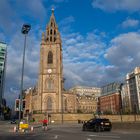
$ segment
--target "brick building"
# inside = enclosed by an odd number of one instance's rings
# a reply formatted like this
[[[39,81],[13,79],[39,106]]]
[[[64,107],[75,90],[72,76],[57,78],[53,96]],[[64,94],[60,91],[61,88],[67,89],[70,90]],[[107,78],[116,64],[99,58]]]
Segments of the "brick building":
[[[114,114],[118,114],[120,112],[121,104],[121,90],[120,88],[121,84],[117,83],[111,83],[101,88],[101,96],[99,98],[99,109],[101,113]]]

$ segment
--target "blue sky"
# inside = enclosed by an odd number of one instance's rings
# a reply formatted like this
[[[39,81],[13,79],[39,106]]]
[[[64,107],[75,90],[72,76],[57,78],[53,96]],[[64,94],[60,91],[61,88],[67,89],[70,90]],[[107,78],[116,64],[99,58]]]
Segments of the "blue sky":
[[[21,28],[24,23],[30,23],[32,27],[27,39],[27,44],[25,65],[24,84],[24,88],[28,88],[37,84],[39,65],[39,57],[41,37],[42,32],[45,32],[46,26],[49,20],[51,13],[51,8],[54,7],[56,20],[61,34],[63,47],[63,59],[64,75],[66,79],[65,84],[65,88],[68,89],[76,85],[89,86],[95,86],[100,87],[108,83],[116,81],[124,81],[127,73],[132,71],[136,66],[140,66],[140,29],[139,31],[140,23],[140,0],[0,0],[0,41],[7,42],[8,48],[6,78],[5,97],[7,100],[8,104],[13,103],[14,99],[18,97],[20,87],[21,71],[22,57],[24,36],[21,33]]]

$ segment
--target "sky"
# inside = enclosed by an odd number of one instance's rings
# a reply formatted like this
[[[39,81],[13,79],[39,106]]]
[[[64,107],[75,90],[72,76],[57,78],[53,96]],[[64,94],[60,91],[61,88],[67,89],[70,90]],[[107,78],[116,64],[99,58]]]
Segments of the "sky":
[[[55,10],[54,13],[62,39],[63,57],[63,65],[65,81],[65,90],[78,85],[94,87],[101,87],[112,82],[120,82],[125,81],[126,74],[132,71],[136,66],[140,66],[140,15],[140,0],[0,0],[0,41],[7,43],[7,65],[6,72],[5,95],[7,102],[7,104],[12,105],[19,94],[21,77],[22,60],[24,41],[24,36],[21,32],[22,25],[25,23],[31,24],[31,29],[27,37],[27,43],[25,60],[24,83],[24,89],[34,86],[37,84],[39,68],[40,46],[42,32],[45,32],[47,24],[50,18],[52,6]]]

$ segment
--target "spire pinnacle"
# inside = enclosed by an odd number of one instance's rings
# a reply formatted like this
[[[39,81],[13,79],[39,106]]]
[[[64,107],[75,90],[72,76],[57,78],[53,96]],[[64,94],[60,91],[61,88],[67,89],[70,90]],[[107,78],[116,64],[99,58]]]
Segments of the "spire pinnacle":
[[[46,33],[46,43],[52,44],[53,43],[58,43],[58,40],[60,43],[60,38],[59,40],[60,37],[57,24],[56,23],[54,13],[54,8],[52,8],[52,12],[49,23],[48,24],[46,30],[47,28]]]
[[[54,10],[55,10],[53,6],[51,10],[52,12],[52,14],[54,14]]]
[[[42,36],[42,40],[41,44],[45,44],[45,35],[43,31]]]

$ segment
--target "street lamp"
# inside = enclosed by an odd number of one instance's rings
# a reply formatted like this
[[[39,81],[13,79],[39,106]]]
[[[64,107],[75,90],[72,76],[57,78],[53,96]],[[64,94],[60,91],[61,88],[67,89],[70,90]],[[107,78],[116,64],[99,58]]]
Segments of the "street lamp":
[[[23,24],[21,31],[23,35],[24,34],[25,35],[24,44],[23,54],[22,65],[21,81],[20,94],[20,99],[19,112],[19,123],[20,125],[21,118],[21,114],[22,108],[21,110],[22,106],[22,97],[23,87],[23,83],[24,69],[25,53],[26,45],[26,37],[31,28],[31,25],[27,24]]]
[[[122,82],[119,86],[118,90],[119,94],[119,110],[121,119],[121,123],[123,121],[122,118],[122,112],[123,108],[122,103],[122,94],[121,96],[122,92],[121,94],[122,90],[123,84]]]
[[[62,91],[63,89],[63,85],[66,79],[65,80],[64,76],[61,82],[61,122],[63,125],[64,121],[64,115],[63,117],[64,113],[64,109],[63,98],[64,100],[63,96],[64,96]]]
[[[63,115],[64,113],[63,106],[64,108],[63,101],[63,96],[64,96],[62,92],[61,95],[61,109],[62,107],[61,112],[61,121],[62,125],[64,121]]]

